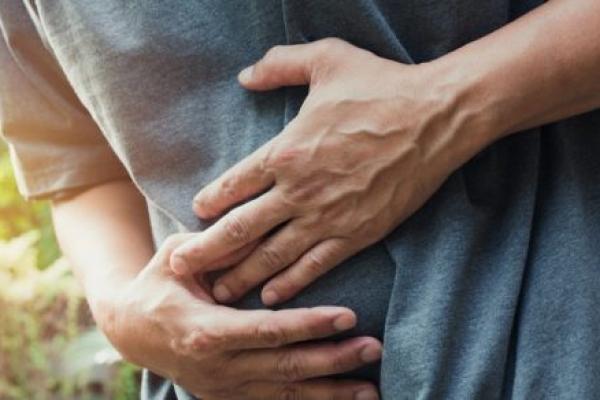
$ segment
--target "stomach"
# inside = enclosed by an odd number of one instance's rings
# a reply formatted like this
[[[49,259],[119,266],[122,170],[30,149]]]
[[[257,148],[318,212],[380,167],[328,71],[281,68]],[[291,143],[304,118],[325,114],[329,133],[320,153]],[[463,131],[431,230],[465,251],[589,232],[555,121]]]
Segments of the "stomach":
[[[371,336],[384,341],[384,331],[390,296],[396,275],[396,265],[382,240],[365,249],[341,263],[301,292],[294,298],[275,307],[275,309],[323,306],[343,306],[352,309],[357,315],[357,324],[353,329],[325,339],[329,341],[359,336]],[[178,223],[161,209],[149,202],[148,208],[156,247],[170,234],[182,231],[199,231],[204,228],[190,223],[196,218],[191,216],[189,226]],[[375,363],[362,368],[336,377],[347,379],[365,379],[379,385],[380,363]],[[231,306],[240,309],[265,309],[260,299],[260,285],[238,302]],[[181,207],[188,203],[187,198],[182,201]]]
[[[396,270],[396,266],[382,241],[367,248],[339,265],[289,301],[277,306],[277,309],[320,306],[325,305],[343,306],[351,309],[356,313],[358,320],[357,326],[351,330],[327,339],[341,340],[345,338],[360,336],[371,336],[383,341],[385,324],[388,307]],[[366,379],[378,384],[379,380],[380,363],[376,363],[336,377],[347,379]],[[243,309],[256,309],[265,308],[260,299],[260,286],[232,306]]]

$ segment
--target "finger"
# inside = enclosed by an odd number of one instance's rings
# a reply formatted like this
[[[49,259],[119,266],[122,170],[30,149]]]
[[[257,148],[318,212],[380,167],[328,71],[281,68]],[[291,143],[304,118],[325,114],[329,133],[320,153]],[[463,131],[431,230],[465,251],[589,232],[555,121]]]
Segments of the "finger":
[[[218,269],[223,269],[239,263],[249,256],[253,252],[260,242],[260,239],[252,242],[217,260],[211,262],[206,265],[206,268],[211,270]]]
[[[228,209],[252,196],[265,190],[274,183],[274,174],[266,168],[264,161],[268,156],[273,141],[271,140],[225,172],[198,192],[193,201],[193,211],[201,218],[208,219],[217,217]]]
[[[171,255],[175,250],[178,247],[187,241],[194,237],[195,233],[178,233],[170,235],[166,238],[157,251],[154,257],[162,263],[166,263]]]
[[[264,382],[247,384],[247,399],[256,400],[279,400],[283,399],[306,400],[378,400],[379,398],[377,390],[374,385],[366,382],[319,379],[304,382],[292,383],[270,383]]]
[[[285,86],[306,85],[314,81],[318,72],[324,56],[329,56],[334,50],[342,47],[344,42],[334,39],[324,39],[312,43],[292,45],[282,45],[273,47],[255,64],[241,71],[238,77],[239,82],[246,88],[252,90],[270,90]]]
[[[382,344],[373,337],[359,337],[337,343],[324,343],[294,346],[277,349],[248,351],[239,353],[232,361],[230,367],[253,380],[283,381],[292,382],[344,373],[379,360],[382,354]]]
[[[350,246],[349,242],[345,239],[340,239],[336,238],[327,240],[318,244],[287,269],[269,281],[262,290],[261,296],[264,304],[270,306],[288,300],[297,294],[303,289],[327,272],[358,251]]]
[[[195,330],[186,338],[182,338],[184,348],[190,347],[201,354],[205,352],[218,352],[249,349],[277,348],[284,345],[327,337],[352,328],[356,323],[356,316],[351,310],[341,307],[321,307],[298,309],[288,309],[279,311],[259,310],[238,310],[222,306],[209,305],[210,309],[198,316],[197,324],[200,328]]]
[[[258,198],[231,211],[207,229],[181,245],[171,255],[170,263],[173,270],[176,274],[183,275],[207,270],[207,265],[227,255],[256,240],[275,227],[290,218],[290,211],[275,193],[267,192]]]
[[[231,302],[240,298],[251,289],[291,264],[321,239],[318,233],[307,228],[298,220],[294,220],[285,226],[278,232],[260,245],[244,260],[237,266],[216,281],[213,292],[216,299],[221,302]],[[277,302],[272,300],[272,304]]]
[[[209,270],[224,269],[236,264],[247,257],[252,252],[259,242],[258,240],[251,243],[222,258],[208,264],[206,268]],[[212,290],[213,285],[211,280],[205,275],[201,273],[196,273],[192,275],[197,286],[192,288],[192,292],[200,298],[211,303],[215,303],[215,299],[206,294],[212,294],[213,288]]]
[[[254,241],[226,256],[207,265],[206,269],[209,270],[224,269],[229,267],[238,263],[248,256],[254,249],[258,243],[258,241]],[[215,304],[215,298],[211,297],[213,290],[213,284],[209,277],[201,273],[192,274],[193,282],[197,285],[187,286],[199,299]]]

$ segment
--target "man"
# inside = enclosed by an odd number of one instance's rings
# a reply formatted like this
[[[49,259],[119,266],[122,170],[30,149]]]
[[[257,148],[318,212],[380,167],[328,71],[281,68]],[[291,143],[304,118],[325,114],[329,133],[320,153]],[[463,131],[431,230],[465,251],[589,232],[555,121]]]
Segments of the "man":
[[[600,258],[594,242],[599,234],[600,114],[591,111],[600,106],[600,43],[600,4],[594,0],[558,1],[459,0],[446,2],[288,1],[119,2],[66,1],[4,2],[0,7],[4,43],[2,49],[2,127],[11,147],[24,195],[52,198],[57,234],[80,279],[99,325],[127,358],[152,371],[145,376],[143,394],[145,398],[262,399],[363,399],[386,398],[597,398],[598,378]],[[279,311],[260,310],[261,300]]]

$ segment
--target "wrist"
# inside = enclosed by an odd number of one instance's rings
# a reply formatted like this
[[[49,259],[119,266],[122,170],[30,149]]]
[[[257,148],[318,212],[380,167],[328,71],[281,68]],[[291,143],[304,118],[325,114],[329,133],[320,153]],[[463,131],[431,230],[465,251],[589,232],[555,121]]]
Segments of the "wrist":
[[[461,58],[452,54],[421,65],[430,88],[434,95],[444,99],[447,116],[447,128],[451,136],[455,137],[454,144],[459,158],[464,162],[472,157],[497,140],[505,136],[510,129],[500,114],[501,109],[494,86],[479,68],[473,68],[465,64]]]
[[[88,299],[93,316],[99,329],[107,338],[124,359],[141,367],[148,367],[144,361],[145,350],[139,348],[143,346],[143,341],[140,340],[139,333],[144,321],[139,318],[135,313],[136,309],[131,304],[136,300],[131,298],[133,281],[126,283],[122,282],[103,294],[98,295],[88,296]],[[160,371],[156,367],[155,371]]]
[[[117,345],[119,335],[119,331],[117,322],[119,319],[119,311],[122,310],[123,300],[130,281],[116,279],[113,281],[107,281],[107,285],[98,285],[98,281],[91,284],[84,284],[84,289],[89,307],[97,326],[114,345]]]

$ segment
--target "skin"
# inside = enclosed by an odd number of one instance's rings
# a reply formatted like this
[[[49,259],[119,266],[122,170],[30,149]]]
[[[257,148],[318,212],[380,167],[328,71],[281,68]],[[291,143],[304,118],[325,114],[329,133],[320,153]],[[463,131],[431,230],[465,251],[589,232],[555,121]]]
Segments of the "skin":
[[[298,114],[281,133],[198,192],[192,207],[201,219],[218,219],[212,226],[178,247],[170,259],[174,273],[184,275],[232,265],[215,266],[211,261],[259,239],[258,246],[217,281],[212,292],[221,303],[236,300],[263,281],[262,301],[269,306],[290,298],[340,262],[382,238],[423,205],[453,171],[490,144],[506,135],[600,107],[600,41],[591,39],[600,37],[600,3],[594,0],[551,1],[496,32],[436,60],[418,65],[405,65],[382,58],[337,39],[328,39],[308,44],[275,47],[238,77],[241,85],[250,90],[261,91],[296,85],[309,85],[309,93]]]
[[[169,377],[206,400],[245,399],[351,399],[365,388],[365,399],[377,397],[368,383],[327,381],[328,374],[358,367],[360,354],[368,347],[371,360],[380,356],[381,345],[372,338],[358,338],[336,344],[309,345],[296,343],[309,338],[323,338],[337,331],[334,321],[343,318],[337,328],[346,329],[355,323],[354,313],[341,307],[277,311],[239,311],[216,304],[213,296],[224,302],[241,297],[249,288],[271,278],[263,290],[263,299],[268,305],[289,298],[345,258],[383,237],[423,204],[451,172],[490,143],[509,134],[600,107],[600,40],[600,7],[597,0],[554,0],[501,29],[437,60],[413,66],[399,64],[335,39],[305,45],[277,47],[238,78],[248,90],[268,90],[287,85],[310,85],[310,93],[298,116],[282,133],[199,192],[193,207],[200,218],[219,218],[203,233],[172,237],[155,253],[152,247],[144,201],[131,182],[115,182],[93,187],[78,195],[53,204],[56,231],[64,251],[71,260],[99,325],[125,357]],[[233,266],[211,289],[196,273]]]
[[[377,390],[369,382],[337,381],[328,380],[327,376],[352,370],[381,358],[381,343],[371,337],[360,337],[340,342],[326,341],[327,337],[355,326],[356,317],[352,311],[341,307],[318,307],[310,309],[241,311],[216,304],[202,279],[175,276],[168,266],[168,260],[175,246],[189,239],[190,233],[171,236],[157,252],[153,251],[144,200],[131,182],[123,181],[96,186],[76,196],[53,203],[53,213],[56,232],[65,255],[72,261],[76,274],[83,286],[94,316],[100,327],[125,358],[173,380],[197,396],[205,400],[256,399],[378,399]],[[243,250],[229,255],[219,262],[234,262],[248,252]],[[300,344],[312,339],[326,339],[316,344]]]

